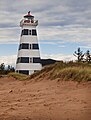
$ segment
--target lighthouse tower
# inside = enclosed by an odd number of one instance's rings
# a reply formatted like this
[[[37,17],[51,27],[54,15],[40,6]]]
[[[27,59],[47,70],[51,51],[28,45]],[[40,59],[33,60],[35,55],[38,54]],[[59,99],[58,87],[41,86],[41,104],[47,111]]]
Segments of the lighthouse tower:
[[[27,15],[25,15],[23,19],[20,22],[21,32],[20,41],[18,53],[16,65],[16,72],[30,75],[31,74],[37,71],[42,69],[41,61],[40,57],[40,53],[39,48],[37,36],[36,26],[38,25],[38,20],[34,20],[34,15],[33,17],[30,13],[30,10]]]

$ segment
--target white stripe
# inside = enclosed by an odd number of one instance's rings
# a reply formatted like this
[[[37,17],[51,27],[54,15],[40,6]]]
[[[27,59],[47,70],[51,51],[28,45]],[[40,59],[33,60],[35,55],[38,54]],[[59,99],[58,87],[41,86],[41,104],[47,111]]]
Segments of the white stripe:
[[[40,63],[20,63],[16,64],[16,70],[41,70],[42,67]]]
[[[40,57],[40,54],[39,50],[32,50],[26,49],[22,49],[18,51],[18,57]]]
[[[28,44],[38,43],[38,41],[37,36],[25,35],[21,37],[20,40],[20,44],[23,43],[30,43]]]
[[[33,29],[36,29],[36,26],[29,26],[25,25],[21,28],[24,29],[31,29],[29,30]]]

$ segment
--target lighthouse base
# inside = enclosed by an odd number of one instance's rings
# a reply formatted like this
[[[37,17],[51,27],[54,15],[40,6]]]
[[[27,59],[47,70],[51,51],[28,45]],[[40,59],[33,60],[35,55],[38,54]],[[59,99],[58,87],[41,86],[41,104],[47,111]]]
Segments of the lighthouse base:
[[[18,73],[29,75],[33,74],[35,71],[33,70],[16,70],[17,74]]]
[[[39,63],[36,64],[36,63],[31,64],[33,63],[30,64],[26,63],[25,64],[21,63],[18,63],[16,66],[16,72],[18,73],[27,74],[25,75],[30,75],[37,71],[41,70],[42,69],[42,65]]]

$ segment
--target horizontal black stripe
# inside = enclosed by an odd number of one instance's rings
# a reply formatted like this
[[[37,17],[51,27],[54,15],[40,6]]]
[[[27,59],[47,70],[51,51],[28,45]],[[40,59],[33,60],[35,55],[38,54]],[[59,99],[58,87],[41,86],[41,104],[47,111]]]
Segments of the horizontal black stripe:
[[[37,44],[33,44],[23,43],[19,45],[19,50],[24,49],[39,49],[39,45]]]
[[[23,29],[21,33],[21,37],[23,35],[30,35],[37,36],[37,32],[36,29],[28,30],[30,29]]]
[[[27,57],[18,57],[17,59],[17,63],[41,63],[41,61],[40,57],[35,57],[31,58]]]

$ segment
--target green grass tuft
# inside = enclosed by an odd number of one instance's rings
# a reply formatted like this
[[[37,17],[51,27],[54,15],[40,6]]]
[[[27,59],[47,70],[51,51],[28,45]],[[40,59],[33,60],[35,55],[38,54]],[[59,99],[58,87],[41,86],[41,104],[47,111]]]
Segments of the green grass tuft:
[[[91,68],[86,67],[88,68],[84,67],[86,68],[74,67],[66,67],[68,68],[64,68],[59,71],[53,72],[55,73],[51,76],[49,77],[52,79],[60,78],[60,80],[69,80],[81,82],[82,81],[91,81]]]
[[[24,74],[14,73],[16,72],[12,72],[7,75],[10,77],[12,77],[19,80],[24,80],[28,79],[29,76]]]

